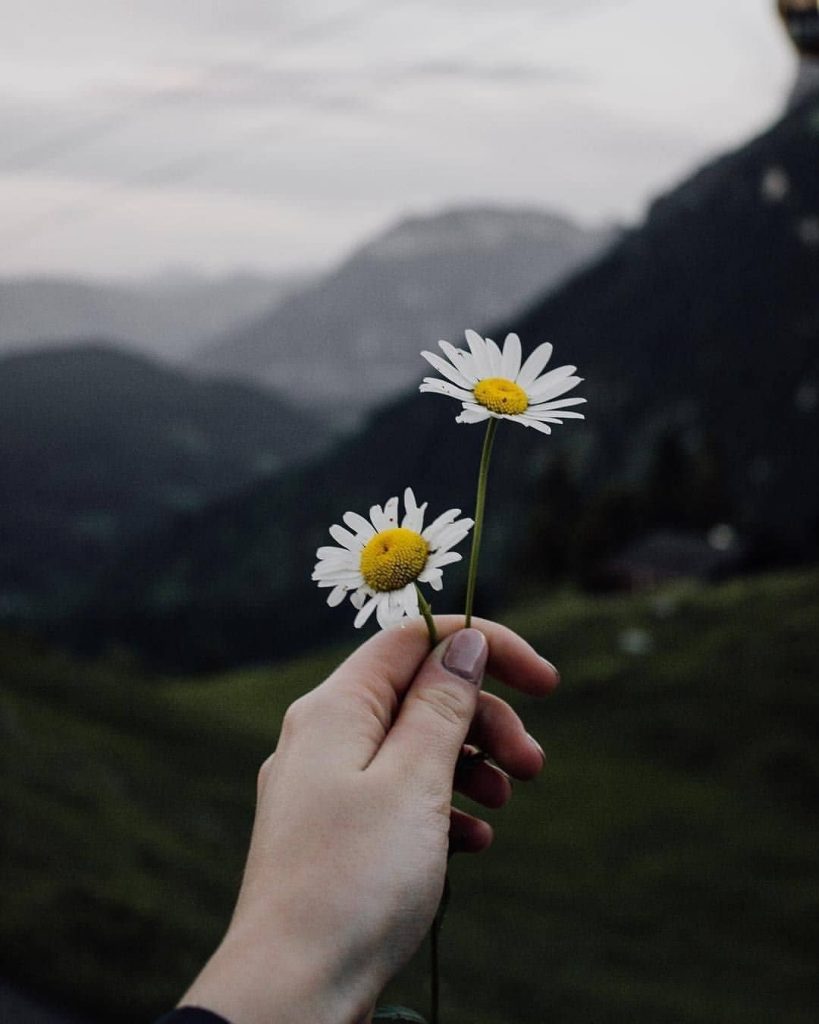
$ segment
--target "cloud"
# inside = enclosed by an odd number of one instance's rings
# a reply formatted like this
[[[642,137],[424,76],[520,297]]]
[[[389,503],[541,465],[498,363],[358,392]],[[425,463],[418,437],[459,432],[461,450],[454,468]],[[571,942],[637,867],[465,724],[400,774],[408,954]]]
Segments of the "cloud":
[[[150,238],[158,245],[156,257],[195,260],[211,230],[196,219],[211,217],[224,229],[224,210],[232,208],[241,224],[274,216],[282,252],[339,252],[346,229],[352,245],[377,218],[464,200],[547,203],[589,220],[599,216],[635,217],[648,196],[713,150],[745,135],[776,111],[778,85],[788,77],[788,57],[773,21],[761,13],[765,0],[695,0],[671,6],[647,0],[304,0],[297,8],[251,0],[205,5],[199,0],[73,0],[13,0],[0,45],[0,175],[12,216],[6,227],[35,225],[27,250],[47,261],[50,241],[68,250],[71,237],[81,261],[109,265],[113,238],[121,261],[146,259]],[[137,208],[141,218],[168,218],[168,196],[174,196],[181,212],[167,226],[142,224],[124,213]],[[229,230],[223,258],[239,258],[240,233]],[[247,248],[262,258],[260,235]],[[19,258],[8,243],[5,260]],[[25,47],[34,32],[39,45]]]

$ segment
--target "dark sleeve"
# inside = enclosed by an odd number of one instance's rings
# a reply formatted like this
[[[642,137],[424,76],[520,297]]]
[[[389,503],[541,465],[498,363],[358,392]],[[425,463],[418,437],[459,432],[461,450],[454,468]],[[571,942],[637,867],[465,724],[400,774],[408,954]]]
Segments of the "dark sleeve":
[[[180,1007],[169,1012],[157,1020],[154,1024],[230,1024],[226,1019],[211,1011],[195,1007]]]

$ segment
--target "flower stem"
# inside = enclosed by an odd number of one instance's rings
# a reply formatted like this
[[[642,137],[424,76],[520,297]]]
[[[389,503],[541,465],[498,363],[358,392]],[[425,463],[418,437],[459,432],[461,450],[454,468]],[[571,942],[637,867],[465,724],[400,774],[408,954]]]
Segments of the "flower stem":
[[[489,465],[496,431],[499,420],[493,417],[489,419],[483,445],[478,480],[472,543],[468,575],[465,611],[465,627],[469,628],[471,624],[483,523]]]
[[[438,643],[438,636],[430,605],[425,598],[417,582],[415,585],[418,598],[419,609],[426,623],[429,634],[431,648],[434,648]]]

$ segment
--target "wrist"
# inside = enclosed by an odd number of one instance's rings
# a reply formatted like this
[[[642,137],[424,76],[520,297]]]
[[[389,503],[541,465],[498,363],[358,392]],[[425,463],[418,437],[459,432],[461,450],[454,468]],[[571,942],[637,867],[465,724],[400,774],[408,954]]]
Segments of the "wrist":
[[[218,1014],[233,1024],[351,1024],[365,1016],[376,994],[355,990],[327,958],[315,950],[297,950],[290,941],[273,942],[266,936],[261,938],[249,930],[231,926],[225,938],[178,1005],[202,1007]]]

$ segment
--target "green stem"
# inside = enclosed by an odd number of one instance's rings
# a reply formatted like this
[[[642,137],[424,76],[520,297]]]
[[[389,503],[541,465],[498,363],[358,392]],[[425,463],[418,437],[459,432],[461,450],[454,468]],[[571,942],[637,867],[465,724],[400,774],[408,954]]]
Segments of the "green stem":
[[[493,417],[489,419],[484,440],[479,472],[474,521],[472,545],[469,565],[465,611],[465,627],[469,628],[471,624],[483,523],[489,465],[496,431],[499,420]]]
[[[417,582],[415,586],[418,598],[419,608],[428,628],[430,640],[430,646],[434,648],[438,643],[438,636],[430,605],[425,598]]]

